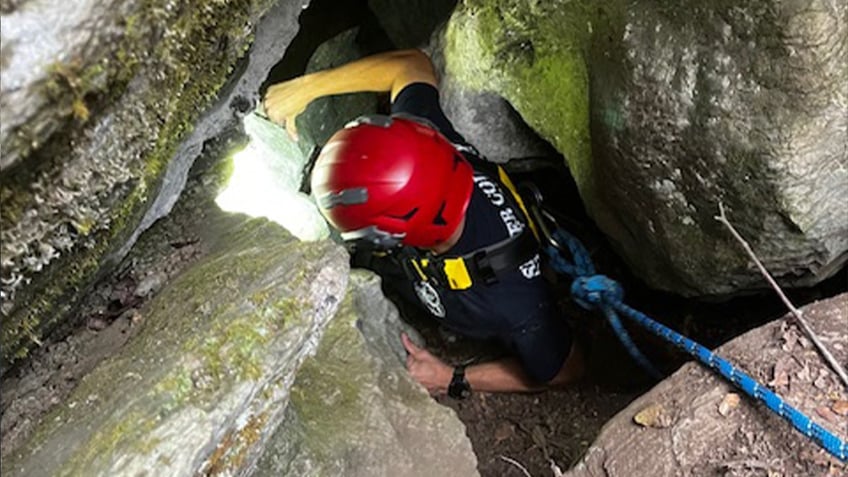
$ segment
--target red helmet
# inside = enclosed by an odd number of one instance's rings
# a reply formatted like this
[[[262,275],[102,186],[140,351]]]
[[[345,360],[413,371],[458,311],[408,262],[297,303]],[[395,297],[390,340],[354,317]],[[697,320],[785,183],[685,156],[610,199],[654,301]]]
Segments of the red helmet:
[[[377,246],[388,248],[401,243],[411,246],[429,248],[446,241],[459,226],[469,203],[473,182],[473,168],[439,132],[414,120],[383,116],[372,116],[358,119],[334,134],[323,148],[312,171],[311,186],[322,213],[331,224],[342,232],[344,240],[366,240]]]

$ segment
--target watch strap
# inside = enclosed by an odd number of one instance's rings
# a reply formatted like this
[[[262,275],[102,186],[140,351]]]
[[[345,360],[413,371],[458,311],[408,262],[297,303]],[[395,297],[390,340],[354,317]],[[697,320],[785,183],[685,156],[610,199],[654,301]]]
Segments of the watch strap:
[[[464,399],[471,395],[471,388],[465,376],[465,365],[461,365],[454,368],[452,379],[448,388],[448,395],[453,398],[458,399]]]

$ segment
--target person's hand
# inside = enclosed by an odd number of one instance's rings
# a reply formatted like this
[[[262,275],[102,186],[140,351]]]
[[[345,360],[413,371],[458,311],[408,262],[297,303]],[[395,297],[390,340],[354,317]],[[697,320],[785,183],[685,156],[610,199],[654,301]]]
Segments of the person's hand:
[[[294,79],[272,85],[267,90],[262,103],[266,114],[271,121],[285,127],[292,140],[297,140],[297,131],[295,121],[296,117],[303,112],[314,97],[310,94],[308,85],[303,85],[302,76]]]
[[[452,378],[453,369],[424,349],[415,345],[406,333],[401,333],[401,339],[408,354],[406,364],[408,371],[413,378],[427,389],[431,395],[445,394]]]

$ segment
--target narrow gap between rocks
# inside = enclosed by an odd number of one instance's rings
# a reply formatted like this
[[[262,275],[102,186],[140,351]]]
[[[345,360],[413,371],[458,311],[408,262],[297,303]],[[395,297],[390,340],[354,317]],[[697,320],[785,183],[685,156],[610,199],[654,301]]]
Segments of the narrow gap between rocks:
[[[565,469],[576,463],[608,419],[655,384],[632,360],[601,316],[584,310],[570,300],[567,282],[555,282],[563,315],[572,323],[579,341],[588,350],[589,372],[584,382],[565,390],[526,394],[475,394],[462,402],[445,397],[437,399],[440,403],[453,409],[464,423],[478,458],[479,470],[483,476],[522,476],[523,472],[503,458],[515,459],[534,476],[551,475],[550,461]],[[708,347],[713,348],[749,330],[783,315],[787,310],[772,291],[715,302],[698,301],[650,289],[632,274],[585,212],[580,197],[561,156],[517,158],[506,165],[515,182],[532,181],[542,189],[547,202],[562,214],[562,224],[587,245],[600,272],[619,281],[624,286],[627,303]],[[342,11],[331,1],[313,1],[301,16],[301,28],[280,62],[270,71],[264,87],[303,74],[310,57],[318,46],[346,30],[357,28],[356,42],[361,51],[369,54],[394,48],[364,1],[346,2]],[[397,305],[403,318],[414,325],[423,336],[430,350],[452,364],[493,359],[506,353],[495,344],[472,341],[439,329],[408,306],[389,296]],[[689,359],[656,337],[627,326],[638,346],[659,369],[668,375]],[[848,268],[814,288],[787,290],[789,297],[798,306],[843,292],[848,282]],[[379,104],[387,108],[387,97]]]
[[[3,449],[30,430],[37,416],[66,396],[83,375],[129,340],[144,317],[139,313],[144,303],[166,283],[205,253],[206,242],[195,233],[203,219],[200,205],[215,186],[206,181],[206,170],[219,166],[199,160],[192,172],[186,189],[172,214],[191,218],[187,221],[158,221],[116,271],[95,285],[71,324],[60,329],[32,357],[9,371],[2,379]],[[525,395],[474,395],[464,402],[440,397],[439,402],[454,409],[467,427],[483,476],[524,475],[500,457],[505,456],[522,463],[534,477],[550,475],[549,462],[552,458],[563,470],[577,461],[607,420],[653,384],[636,366],[600,316],[582,310],[568,299],[567,283],[557,283],[563,314],[572,322],[580,340],[589,350],[590,372],[585,382],[566,390]],[[532,180],[541,186],[549,203],[564,214],[563,224],[588,245],[599,270],[622,283],[629,304],[701,343],[712,348],[752,328],[783,315],[786,309],[771,291],[709,304],[649,289],[629,271],[582,209],[581,201],[561,157],[521,158],[507,165],[516,181]],[[264,86],[302,74],[313,52],[321,44],[347,30],[357,27],[356,41],[362,52],[373,53],[394,48],[364,0],[341,2],[314,0],[301,16],[301,33],[295,37],[281,62],[271,70]],[[418,326],[432,351],[455,363],[471,358],[488,360],[504,352],[491,344],[473,342],[432,327],[401,305],[403,316]],[[672,372],[687,359],[657,339],[630,327],[639,348],[664,371]],[[817,287],[786,291],[797,306],[845,291],[848,280],[848,267]],[[207,145],[207,149],[229,150],[244,145],[244,137],[236,134]],[[17,391],[26,392],[39,389],[20,409],[14,401]],[[204,156],[216,159],[226,154],[206,151]]]

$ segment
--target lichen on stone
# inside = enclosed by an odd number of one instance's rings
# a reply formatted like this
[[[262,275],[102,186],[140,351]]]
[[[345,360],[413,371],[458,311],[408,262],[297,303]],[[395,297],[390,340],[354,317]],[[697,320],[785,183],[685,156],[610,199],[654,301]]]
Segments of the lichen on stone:
[[[67,314],[104,264],[104,259],[126,242],[159,189],[164,172],[180,142],[206,107],[212,102],[251,40],[252,22],[274,2],[233,0],[196,5],[186,0],[143,1],[123,21],[120,37],[84,60],[54,63],[52,78],[43,88],[58,116],[72,118],[68,126],[48,137],[30,140],[36,147],[3,173],[0,184],[2,235],[2,332],[0,338],[5,363],[23,355]]]

